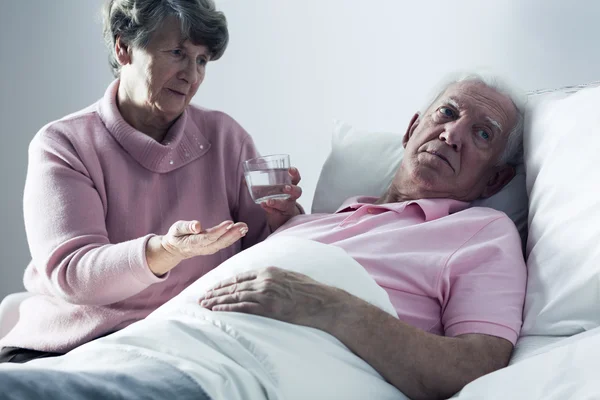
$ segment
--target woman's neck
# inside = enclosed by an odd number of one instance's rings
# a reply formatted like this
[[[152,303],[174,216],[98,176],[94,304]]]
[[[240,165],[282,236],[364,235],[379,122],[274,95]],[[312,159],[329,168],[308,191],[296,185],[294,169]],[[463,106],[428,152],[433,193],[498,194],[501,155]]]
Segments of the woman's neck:
[[[149,136],[160,143],[163,140],[174,121],[167,121],[163,118],[158,117],[149,109],[135,103],[128,94],[124,86],[120,84],[117,94],[117,106],[124,120],[137,130]]]

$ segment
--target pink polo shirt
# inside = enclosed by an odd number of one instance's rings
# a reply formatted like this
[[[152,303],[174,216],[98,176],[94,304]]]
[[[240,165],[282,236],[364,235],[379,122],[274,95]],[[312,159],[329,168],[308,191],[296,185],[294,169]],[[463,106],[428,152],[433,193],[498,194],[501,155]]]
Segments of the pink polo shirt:
[[[514,223],[503,213],[489,208],[477,207],[468,208],[468,203],[447,199],[426,199],[397,203],[374,205],[376,198],[356,197],[347,200],[335,214],[321,214],[303,215],[293,218],[274,234],[300,237],[341,247],[367,270],[377,283],[386,290],[400,320],[431,333],[448,336],[478,333],[501,337],[515,344],[522,324],[522,314],[526,285],[526,268],[522,253],[520,237]]]

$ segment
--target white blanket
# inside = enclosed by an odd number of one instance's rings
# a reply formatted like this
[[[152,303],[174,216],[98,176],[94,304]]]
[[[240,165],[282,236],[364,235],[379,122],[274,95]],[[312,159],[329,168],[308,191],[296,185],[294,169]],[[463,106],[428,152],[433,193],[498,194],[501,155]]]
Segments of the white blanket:
[[[204,291],[226,278],[241,272],[269,266],[275,266],[303,273],[320,282],[338,287],[369,302],[393,315],[395,311],[385,291],[379,287],[360,265],[339,248],[302,239],[276,236],[233,257],[197,281],[179,295],[158,309],[147,318],[117,333],[85,345],[58,359],[36,360],[31,365],[63,369],[105,368],[133,357],[144,357],[167,362],[194,379],[213,399],[221,399],[406,399],[401,393],[382,378],[377,372],[334,337],[322,331],[256,316],[237,313],[214,312],[201,308],[197,300]]]
[[[379,374],[332,336],[318,330],[245,314],[212,312],[199,307],[197,300],[204,291],[221,280],[240,272],[272,265],[304,273],[321,282],[339,287],[374,304],[389,313],[395,315],[386,293],[372,279],[360,265],[338,248],[300,239],[285,237],[274,237],[232,258],[193,284],[178,296],[141,321],[117,333],[82,346],[63,357],[37,360],[24,365],[1,365],[0,369],[49,368],[55,370],[86,371],[113,371],[116,365],[123,370],[131,370],[128,366],[146,363],[150,371],[165,362],[190,377],[215,399],[406,399],[402,394],[382,379]],[[535,348],[512,360],[511,366],[481,378],[468,385],[456,397],[460,400],[483,399],[585,399],[600,398],[600,380],[596,378],[600,365],[600,328],[559,341],[547,339],[548,345]]]
[[[546,340],[549,344],[537,350],[531,352],[526,358],[517,360],[508,367],[483,377],[466,386],[457,398],[461,400],[490,399],[540,400],[589,399],[600,399],[600,380],[597,375],[600,368],[600,327],[559,341]]]

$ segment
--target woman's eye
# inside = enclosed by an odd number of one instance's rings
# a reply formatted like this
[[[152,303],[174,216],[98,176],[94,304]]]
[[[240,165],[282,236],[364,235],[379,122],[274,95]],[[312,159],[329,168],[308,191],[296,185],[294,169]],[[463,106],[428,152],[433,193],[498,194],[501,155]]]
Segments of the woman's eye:
[[[479,137],[486,141],[489,141],[491,137],[491,135],[487,132],[484,130],[479,130],[477,133]]]
[[[455,114],[453,110],[447,107],[441,107],[440,106],[439,111],[443,116],[452,118],[453,116],[454,118]]]
[[[207,60],[205,58],[201,57],[197,60],[198,65],[205,66],[207,64]]]
[[[179,57],[183,55],[183,51],[182,53],[181,49],[174,49],[176,50],[172,50],[171,53],[175,56]]]

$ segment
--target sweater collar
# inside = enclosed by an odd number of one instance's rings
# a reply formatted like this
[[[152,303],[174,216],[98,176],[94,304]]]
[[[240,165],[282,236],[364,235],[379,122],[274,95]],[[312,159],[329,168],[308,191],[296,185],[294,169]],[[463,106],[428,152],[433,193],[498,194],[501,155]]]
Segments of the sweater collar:
[[[158,142],[146,134],[137,130],[123,119],[117,105],[117,93],[119,85],[119,78],[110,84],[106,91],[104,97],[98,102],[98,111],[101,119],[109,132],[128,154],[145,168],[153,172],[166,173],[179,168],[195,160],[207,152],[210,147],[210,143],[190,116],[189,105],[170,128],[162,142]]]

